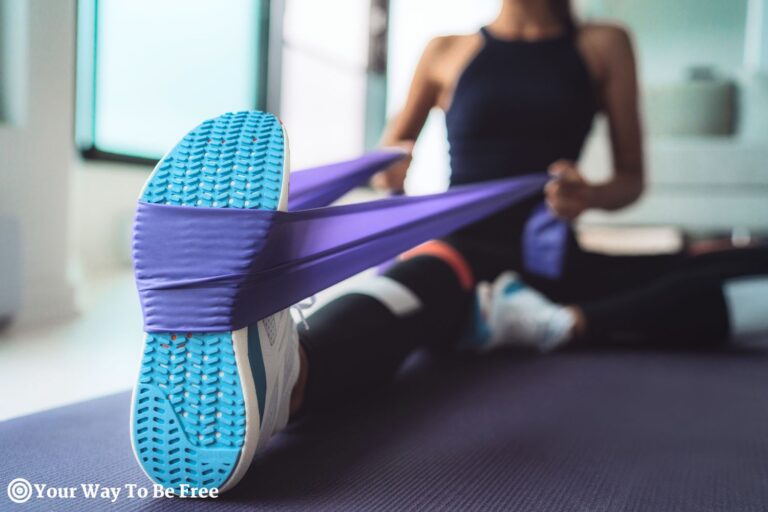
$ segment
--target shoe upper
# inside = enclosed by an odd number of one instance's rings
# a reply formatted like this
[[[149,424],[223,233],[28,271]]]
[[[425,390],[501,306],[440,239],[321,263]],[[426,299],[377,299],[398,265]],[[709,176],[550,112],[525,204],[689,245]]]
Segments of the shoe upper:
[[[527,286],[513,272],[506,272],[499,276],[492,286],[490,304],[488,308],[488,321],[491,333],[490,344],[494,346],[503,345],[512,345],[520,347],[531,348],[544,352],[549,351],[567,341],[574,320],[564,307],[549,300],[539,292]]]
[[[284,428],[289,420],[291,395],[299,374],[298,333],[289,310],[285,309],[262,320],[254,327],[258,334],[257,339],[249,335],[249,344],[259,342],[264,362],[266,388],[260,398],[260,412],[261,430],[259,438],[258,448],[262,448],[269,438]]]

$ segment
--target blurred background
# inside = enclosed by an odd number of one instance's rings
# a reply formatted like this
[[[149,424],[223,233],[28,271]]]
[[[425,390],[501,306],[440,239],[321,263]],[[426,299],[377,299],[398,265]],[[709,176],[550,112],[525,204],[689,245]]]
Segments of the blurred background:
[[[140,313],[130,270],[130,227],[136,198],[155,161],[198,122],[227,111],[259,108],[278,113],[289,129],[294,169],[353,157],[376,146],[386,120],[401,107],[415,64],[426,42],[436,34],[472,32],[492,19],[500,5],[495,0],[0,0],[0,323],[0,419],[131,387],[137,370],[142,334]],[[691,237],[721,238],[742,244],[768,230],[768,0],[585,0],[576,3],[581,20],[612,20],[627,25],[633,32],[640,65],[650,185],[641,202],[617,214],[589,213],[580,222],[582,238],[607,250],[665,250]],[[433,112],[417,148],[407,187],[410,193],[436,192],[447,187],[448,163],[442,112]],[[598,181],[610,172],[606,127],[598,118],[581,164],[588,177]]]

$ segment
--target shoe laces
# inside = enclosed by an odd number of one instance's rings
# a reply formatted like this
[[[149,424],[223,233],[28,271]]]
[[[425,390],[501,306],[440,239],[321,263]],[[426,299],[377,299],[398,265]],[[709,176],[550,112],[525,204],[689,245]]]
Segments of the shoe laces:
[[[316,294],[309,297],[290,307],[290,310],[296,312],[300,320],[301,325],[307,330],[311,329],[310,328],[306,320],[306,315],[305,317],[304,311],[309,309],[315,305],[317,301]]]

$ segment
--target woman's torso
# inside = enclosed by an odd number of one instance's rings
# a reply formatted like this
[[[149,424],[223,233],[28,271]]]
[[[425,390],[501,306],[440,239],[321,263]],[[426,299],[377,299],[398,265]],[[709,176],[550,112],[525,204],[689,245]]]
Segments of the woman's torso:
[[[439,103],[446,111],[446,122],[451,158],[451,186],[546,171],[550,164],[559,159],[577,160],[598,107],[594,82],[578,46],[576,35],[568,34],[536,41],[509,41],[496,38],[485,28],[476,36],[460,36],[453,43],[438,80],[442,83]],[[518,244],[520,232],[531,209],[541,197],[513,207],[460,231],[457,235],[483,241]]]

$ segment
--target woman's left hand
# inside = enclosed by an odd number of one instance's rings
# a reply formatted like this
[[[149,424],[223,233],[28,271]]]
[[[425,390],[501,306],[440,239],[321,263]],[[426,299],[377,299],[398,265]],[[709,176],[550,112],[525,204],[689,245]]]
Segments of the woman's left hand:
[[[546,202],[554,213],[562,219],[570,221],[574,220],[583,212],[590,207],[591,186],[585,180],[578,169],[572,161],[560,160],[551,165],[548,171],[552,178],[545,187]]]

